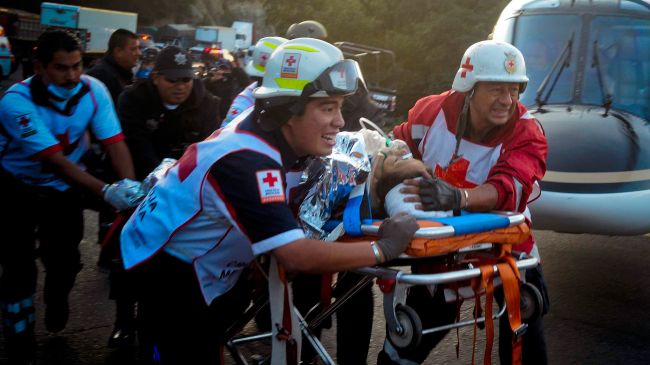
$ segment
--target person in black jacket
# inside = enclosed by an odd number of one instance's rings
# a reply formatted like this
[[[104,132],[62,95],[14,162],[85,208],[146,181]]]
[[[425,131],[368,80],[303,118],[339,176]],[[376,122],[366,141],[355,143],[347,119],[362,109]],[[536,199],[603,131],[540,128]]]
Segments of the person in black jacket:
[[[132,70],[137,64],[140,55],[139,38],[135,33],[125,29],[118,29],[111,34],[108,43],[108,50],[98,63],[85,73],[98,79],[106,86],[110,93],[114,105],[116,105],[119,96],[125,88],[133,83],[134,76]],[[116,281],[112,280],[115,262],[115,258],[119,256],[114,246],[103,245],[98,262],[99,267],[109,268],[111,275],[111,286],[109,297],[116,301],[116,314],[115,327],[109,338],[109,347],[117,347],[132,341],[131,331],[125,328],[134,327],[134,301],[129,299],[123,288],[116,287]],[[92,175],[107,181],[112,181],[116,179],[110,168],[110,163],[97,142],[93,141],[93,146],[84,158],[84,162]],[[111,207],[99,201],[90,202],[93,209],[99,210],[99,223],[98,242],[103,243],[112,223],[115,219],[115,212]]]
[[[126,86],[131,85],[133,81],[133,76],[132,69],[136,66],[140,55],[139,42],[138,36],[134,33],[125,29],[118,29],[112,33],[109,40],[106,54],[96,65],[85,73],[96,78],[103,82],[107,87],[115,104],[120,94]]]
[[[205,88],[211,93],[220,99],[220,118],[222,121],[226,118],[226,114],[236,96],[248,85],[252,82],[246,73],[242,68],[234,66],[231,62],[224,58],[219,58],[210,65],[208,75],[202,81]]]
[[[179,158],[190,144],[203,140],[219,127],[220,121],[219,99],[206,91],[202,83],[193,79],[191,55],[175,46],[168,46],[162,50],[156,61],[154,68],[149,79],[143,80],[126,89],[119,99],[118,112],[130,150],[133,156],[137,179],[142,179],[150,172],[165,158]]]

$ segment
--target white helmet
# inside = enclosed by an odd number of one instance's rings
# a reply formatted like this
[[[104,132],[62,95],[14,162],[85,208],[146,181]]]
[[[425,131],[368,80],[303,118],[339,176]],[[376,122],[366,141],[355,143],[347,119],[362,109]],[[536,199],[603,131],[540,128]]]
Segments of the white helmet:
[[[327,39],[327,31],[325,27],[319,22],[314,20],[307,20],[302,22],[292,24],[288,29],[286,34],[287,38],[292,39],[306,37],[321,39]]]
[[[517,48],[510,44],[491,40],[486,40],[474,44],[468,48],[463,56],[462,60],[453,82],[452,89],[461,92],[467,92],[473,89],[477,82],[485,81],[506,82],[518,83],[522,84],[521,90],[522,92],[529,80],[526,74],[526,70],[524,58],[522,54]]]
[[[258,99],[265,99],[278,98],[286,104],[287,98],[314,97],[325,97],[333,95],[347,95],[355,93],[359,82],[363,83],[363,78],[357,62],[353,60],[344,60],[343,55],[340,49],[324,41],[312,38],[298,38],[286,42],[279,46],[271,55],[267,63],[262,85],[254,90],[253,96]],[[269,105],[274,104],[268,99],[265,103]]]
[[[287,41],[287,39],[280,37],[264,37],[259,40],[254,47],[251,61],[246,65],[245,70],[250,77],[263,77],[265,72],[266,64],[271,54],[278,46]]]

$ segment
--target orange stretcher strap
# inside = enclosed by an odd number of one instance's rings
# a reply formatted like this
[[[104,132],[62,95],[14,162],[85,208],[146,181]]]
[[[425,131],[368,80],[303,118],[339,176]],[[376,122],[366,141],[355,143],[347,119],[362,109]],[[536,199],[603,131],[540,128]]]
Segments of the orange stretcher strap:
[[[503,245],[498,254],[498,259],[500,262],[496,264],[502,282],[508,317],[511,329],[514,333],[521,327],[520,302],[520,274],[517,268],[515,260],[510,253],[511,249],[510,245]],[[490,365],[494,338],[494,325],[492,317],[492,308],[494,291],[493,278],[495,274],[493,264],[480,265],[481,276],[472,280],[472,286],[474,290],[476,299],[475,306],[475,317],[476,319],[481,305],[480,298],[480,293],[483,288],[485,291],[486,301],[484,314],[486,334],[486,342],[484,356],[484,365]],[[522,341],[520,337],[513,335],[512,352],[512,365],[521,365],[522,359],[521,351],[522,349],[521,345]],[[475,320],[474,335],[474,340],[472,352],[472,364],[474,364],[474,353],[476,341],[476,328],[477,324]]]
[[[457,251],[462,248],[474,245],[480,243],[488,243],[504,245],[516,245],[525,241],[531,234],[530,229],[526,223],[522,223],[518,225],[506,228],[496,229],[491,231],[443,238],[428,239],[426,238],[417,238],[412,240],[406,251],[406,254],[419,257],[439,255]],[[339,242],[356,242],[366,240],[372,240],[374,237],[366,236],[359,237],[353,236],[343,236],[338,239]],[[420,228],[440,227],[444,224],[432,221],[418,221]],[[376,226],[381,223],[375,223]]]
[[[498,229],[492,231],[449,237],[445,238],[429,239],[416,238],[411,242],[409,247],[406,251],[407,254],[413,256],[430,256],[443,254],[456,251],[462,248],[481,243],[486,243],[510,245],[515,245],[524,242],[530,235],[530,229],[527,224],[523,223],[516,226]],[[422,228],[422,222],[419,222]]]

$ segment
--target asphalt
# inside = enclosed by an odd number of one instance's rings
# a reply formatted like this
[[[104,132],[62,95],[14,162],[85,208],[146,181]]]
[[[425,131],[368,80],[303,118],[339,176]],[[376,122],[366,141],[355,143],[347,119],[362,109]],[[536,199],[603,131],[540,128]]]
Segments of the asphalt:
[[[650,278],[647,262],[650,255],[650,236],[619,237],[567,234],[544,231],[535,231],[543,262],[544,270],[551,297],[551,309],[545,321],[550,364],[650,364]],[[65,365],[138,364],[140,359],[136,348],[114,349],[107,348],[107,340],[113,326],[114,304],[108,298],[108,275],[96,266],[100,246],[96,245],[97,221],[95,212],[86,212],[86,233],[80,246],[84,265],[70,297],[71,315],[67,328],[58,334],[50,334],[45,331],[43,321],[43,306],[41,294],[43,273],[41,266],[39,276],[39,290],[36,297],[37,315],[38,364]],[[460,332],[460,358],[456,358],[455,348],[457,340],[455,334],[448,335],[426,360],[425,364],[466,364],[471,362],[472,328],[462,328]],[[368,363],[373,364],[383,343],[385,326],[381,309],[381,293],[375,289],[375,320],[369,352]],[[323,342],[330,354],[335,354],[335,328],[323,332]],[[259,343],[246,346],[246,355],[269,353],[268,345]],[[0,332],[0,365],[7,364],[3,338]],[[482,358],[483,332],[479,331],[477,349],[478,359]],[[0,91],[19,78],[15,73],[11,80],[0,81]],[[471,303],[462,307],[463,318],[471,318]],[[225,363],[234,364],[227,354]],[[498,356],[493,352],[494,363],[498,363]],[[255,330],[252,325],[246,330]]]
[[[650,253],[650,236],[621,237],[563,234],[544,231],[536,231],[552,302],[551,311],[545,318],[550,364],[647,364],[650,357],[650,311],[650,279],[647,273],[647,258]],[[139,359],[137,348],[111,349],[105,346],[112,327],[114,304],[107,298],[108,286],[107,274],[96,266],[99,248],[95,242],[96,232],[96,213],[87,212],[87,230],[81,245],[84,266],[71,294],[71,317],[67,328],[59,334],[48,334],[44,329],[42,296],[37,295],[37,309],[38,364],[76,365],[125,364],[137,364]],[[471,362],[472,330],[471,326],[460,330],[460,359],[455,356],[456,335],[450,334],[431,354],[425,364],[465,364]],[[377,290],[375,296],[376,309],[374,330],[369,352],[369,363],[374,363],[384,339],[384,322],[381,313],[381,295]],[[323,342],[329,353],[335,354],[335,328],[324,331]],[[269,347],[261,343],[246,346],[245,351],[247,355],[268,353]],[[482,357],[483,331],[478,333],[477,355]],[[1,337],[0,338],[0,364],[7,364]],[[472,309],[470,304],[463,306],[463,316],[469,317]],[[227,354],[226,363],[233,364],[232,360]],[[498,356],[494,354],[493,358],[498,364]]]

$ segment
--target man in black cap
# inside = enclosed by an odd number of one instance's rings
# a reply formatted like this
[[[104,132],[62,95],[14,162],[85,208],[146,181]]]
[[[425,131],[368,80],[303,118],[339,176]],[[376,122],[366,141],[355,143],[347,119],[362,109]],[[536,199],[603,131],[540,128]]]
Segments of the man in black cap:
[[[125,89],[118,99],[117,109],[127,143],[132,155],[137,179],[141,180],[165,158],[179,158],[187,147],[208,137],[220,124],[218,98],[207,92],[201,82],[194,82],[191,55],[180,48],[173,46],[169,46],[160,51],[150,76]],[[121,262],[111,268],[111,290],[110,297],[116,301],[116,316],[115,327],[109,340],[109,346],[118,346],[132,341],[135,328],[134,313],[135,303],[134,294],[127,282]],[[118,231],[107,246],[115,251],[114,256],[119,257]]]
[[[118,106],[118,115],[122,124],[130,150],[133,155],[137,178],[142,179],[165,158],[179,158],[187,146],[204,139],[219,127],[219,104],[218,99],[206,91],[202,83],[193,79],[192,60],[190,54],[175,46],[168,46],[161,51],[149,78],[126,89],[119,99]]]

